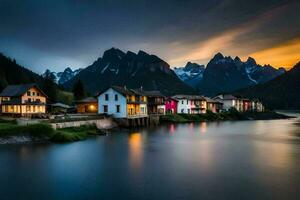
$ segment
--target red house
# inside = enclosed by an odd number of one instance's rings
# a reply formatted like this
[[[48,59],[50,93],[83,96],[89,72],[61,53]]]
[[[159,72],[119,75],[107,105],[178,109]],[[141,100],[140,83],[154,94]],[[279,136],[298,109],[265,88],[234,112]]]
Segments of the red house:
[[[165,102],[166,114],[176,114],[177,112],[177,108],[178,100],[174,99],[175,98],[168,97]]]
[[[250,100],[248,99],[243,99],[243,112],[249,111],[252,110],[252,104]]]

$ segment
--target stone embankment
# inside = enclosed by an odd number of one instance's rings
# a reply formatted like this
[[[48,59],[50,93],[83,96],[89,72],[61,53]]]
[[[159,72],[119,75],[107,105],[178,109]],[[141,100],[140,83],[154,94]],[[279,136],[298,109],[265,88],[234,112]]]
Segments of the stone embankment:
[[[99,129],[108,130],[106,129],[111,129],[117,127],[117,125],[113,120],[112,118],[104,118],[102,119],[98,119],[84,120],[72,121],[60,122],[54,123],[50,123],[50,124],[54,130],[58,129],[74,127],[78,127],[86,125],[94,125]]]

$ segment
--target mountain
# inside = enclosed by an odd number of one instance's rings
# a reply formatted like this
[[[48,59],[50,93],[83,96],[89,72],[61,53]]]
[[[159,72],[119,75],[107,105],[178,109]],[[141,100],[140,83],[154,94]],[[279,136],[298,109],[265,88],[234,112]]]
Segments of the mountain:
[[[93,93],[98,92],[112,85],[117,85],[126,86],[130,88],[138,88],[142,86],[145,90],[158,90],[165,94],[188,93],[194,93],[193,89],[181,81],[167,63],[155,55],[150,55],[140,50],[137,54],[129,51],[126,53],[116,48],[112,48],[104,52],[103,56],[97,59],[93,64],[82,70],[72,79],[63,84],[66,88],[71,89],[74,84],[80,79],[84,84],[87,90]]]
[[[300,62],[295,65],[292,69],[268,82],[237,91],[236,94],[239,95],[252,98],[257,98],[263,101],[269,108],[276,109],[300,109],[300,69]]]
[[[174,70],[178,77],[183,81],[192,87],[194,87],[199,84],[199,83],[202,79],[204,70],[205,70],[205,66],[204,65],[200,65],[196,63],[193,63],[189,62],[183,67],[175,68]]]
[[[43,77],[47,76],[51,76],[53,79],[54,80],[60,85],[61,85],[68,81],[78,74],[82,69],[78,69],[73,71],[71,68],[67,67],[63,72],[53,72],[48,69],[42,74]]]
[[[15,60],[8,57],[0,53],[0,91],[2,91],[7,85],[11,84],[15,84],[36,83],[40,84],[43,80],[43,78],[37,74],[19,65]]]
[[[72,94],[66,92],[59,88],[57,84],[53,82],[53,77],[50,73],[49,76],[41,76],[33,72],[18,64],[15,60],[5,56],[0,53],[0,92],[8,85],[13,85],[31,83],[35,83],[46,93],[48,97],[47,102],[54,102],[58,101],[63,103],[70,104],[72,101]]]
[[[198,85],[194,86],[200,93],[211,96],[224,92],[231,92],[240,89],[259,84],[267,82],[271,80],[280,75],[284,74],[285,72],[284,68],[276,69],[269,65],[262,66],[256,63],[256,62],[253,58],[249,57],[246,62],[242,62],[240,58],[236,56],[233,60],[230,56],[224,57],[221,53],[217,53],[210,61],[204,70],[202,79],[199,81]]]

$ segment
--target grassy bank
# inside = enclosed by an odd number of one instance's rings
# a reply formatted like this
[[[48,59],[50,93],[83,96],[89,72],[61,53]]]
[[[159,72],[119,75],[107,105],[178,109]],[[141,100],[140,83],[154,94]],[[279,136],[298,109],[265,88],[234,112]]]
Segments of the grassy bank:
[[[291,117],[271,111],[261,112],[246,112],[242,113],[233,109],[226,112],[218,113],[213,113],[209,111],[207,113],[203,114],[179,114],[171,115],[173,114],[162,116],[161,117],[161,122],[170,122],[179,123],[192,122],[211,121],[215,121],[236,120],[260,120],[281,119],[286,119],[291,118]]]
[[[39,138],[51,138],[55,133],[55,132],[50,125],[46,124],[35,124],[24,126],[20,126],[14,121],[9,121],[1,120],[0,123],[0,137],[15,136],[29,136]]]
[[[79,141],[87,139],[88,137],[102,134],[103,133],[94,126],[86,126],[67,128],[55,130],[47,123],[42,123],[23,126],[19,126],[15,121],[10,121],[0,120],[0,137],[3,138],[23,136],[29,137],[35,140],[39,140],[50,141],[58,143]]]
[[[94,126],[82,126],[80,127],[76,127],[60,129],[56,131],[56,134],[50,139],[54,142],[62,143],[63,142],[71,142],[84,140],[91,136],[101,135],[101,131],[99,130]]]

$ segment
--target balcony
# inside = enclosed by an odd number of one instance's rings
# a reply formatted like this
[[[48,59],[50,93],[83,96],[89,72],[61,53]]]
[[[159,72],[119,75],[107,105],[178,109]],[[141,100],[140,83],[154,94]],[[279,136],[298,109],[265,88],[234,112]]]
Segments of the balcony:
[[[148,117],[148,115],[146,114],[127,114],[127,118],[131,119],[138,118]]]

